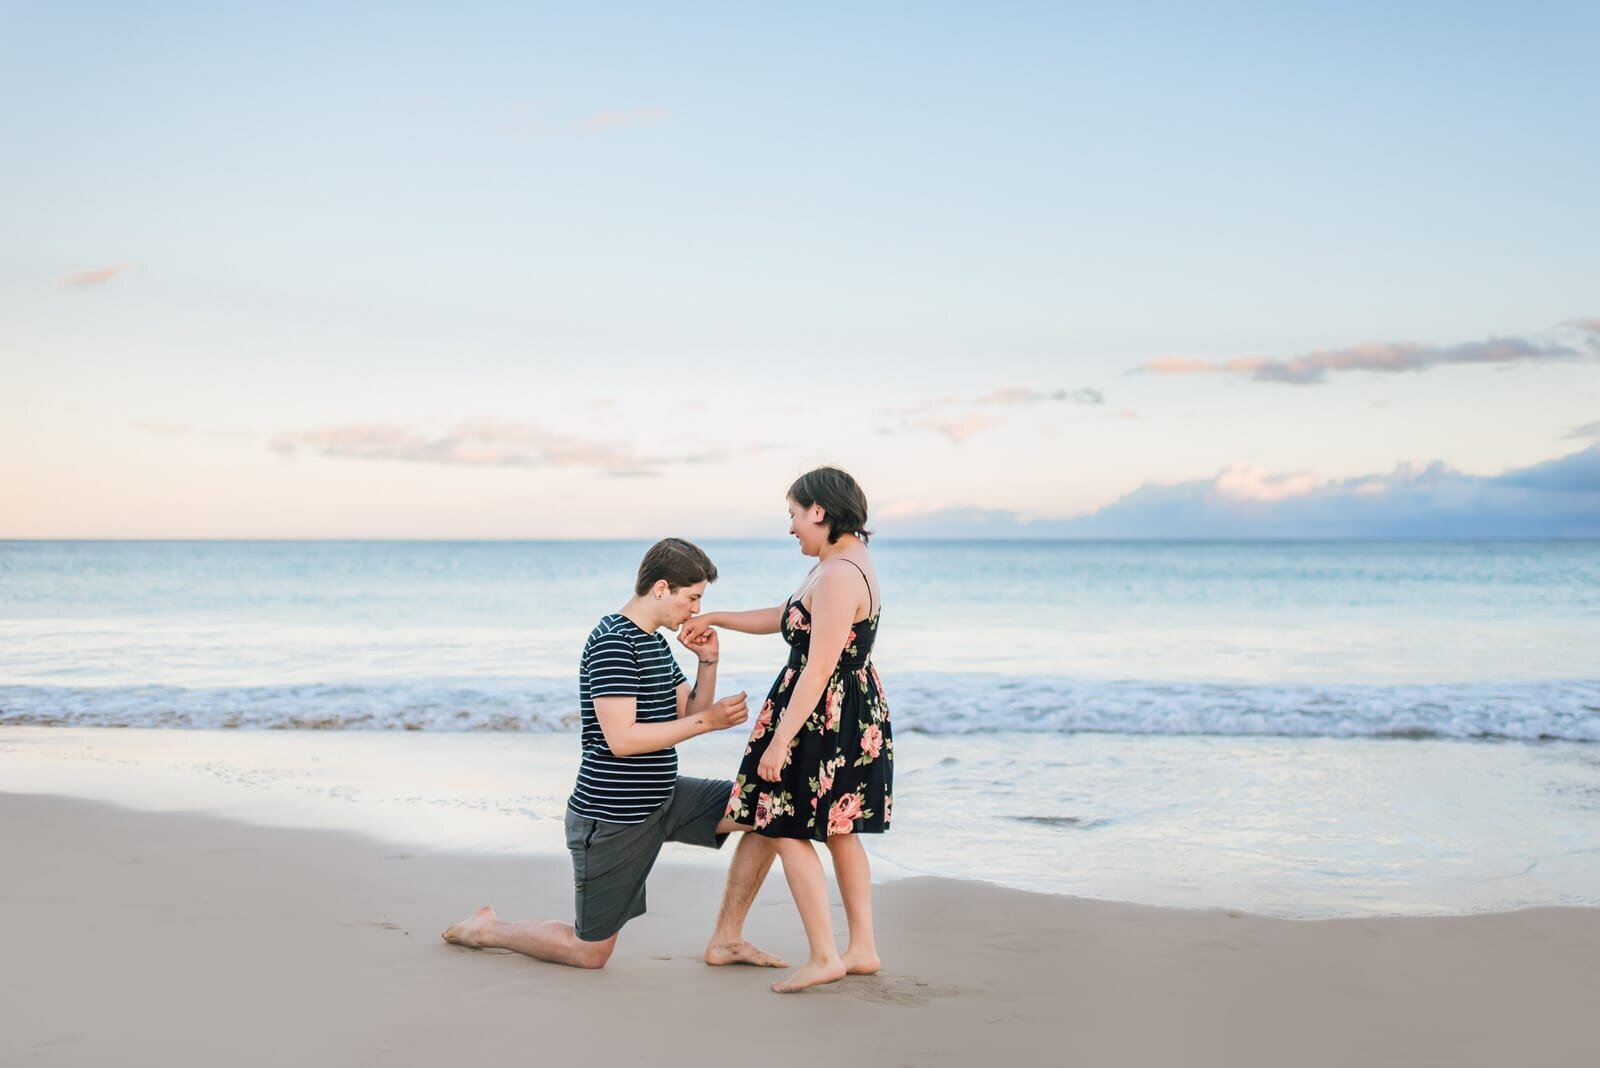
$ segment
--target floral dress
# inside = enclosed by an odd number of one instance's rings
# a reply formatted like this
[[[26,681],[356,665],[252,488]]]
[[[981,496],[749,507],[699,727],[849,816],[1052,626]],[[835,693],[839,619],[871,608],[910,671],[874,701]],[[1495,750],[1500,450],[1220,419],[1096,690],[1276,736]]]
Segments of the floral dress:
[[[766,836],[823,840],[833,834],[880,833],[889,829],[892,806],[893,747],[887,706],[877,670],[870,660],[881,609],[854,625],[823,695],[790,745],[790,758],[776,783],[762,780],[757,770],[794,685],[806,663],[811,632],[810,612],[798,599],[787,603],[780,630],[790,649],[789,661],[774,683],[752,729],[727,810],[728,817],[752,826]]]

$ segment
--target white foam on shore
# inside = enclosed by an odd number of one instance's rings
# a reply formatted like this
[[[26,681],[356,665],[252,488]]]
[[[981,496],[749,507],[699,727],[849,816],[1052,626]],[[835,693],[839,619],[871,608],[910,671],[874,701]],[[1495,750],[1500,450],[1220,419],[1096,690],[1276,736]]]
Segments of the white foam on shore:
[[[1600,679],[1570,679],[1399,685],[1259,684],[1213,681],[1107,681],[1052,677],[923,672],[898,674],[890,680],[889,696],[896,730],[936,735],[1017,732],[1067,734],[1092,732],[1143,735],[1420,738],[1600,741]],[[565,676],[404,680],[220,687],[0,685],[0,724],[116,727],[551,732],[577,730],[575,684]],[[734,674],[721,687],[764,694],[770,677]]]

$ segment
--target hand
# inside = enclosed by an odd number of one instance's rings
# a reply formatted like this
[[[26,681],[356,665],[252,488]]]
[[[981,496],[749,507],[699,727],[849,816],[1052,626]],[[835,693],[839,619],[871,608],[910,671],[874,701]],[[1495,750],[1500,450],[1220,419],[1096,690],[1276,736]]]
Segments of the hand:
[[[780,779],[783,768],[788,764],[790,740],[774,734],[758,765],[757,772],[763,781],[775,782]]]
[[[678,641],[687,648],[698,651],[698,645],[703,636],[710,631],[711,620],[707,615],[696,618],[691,618],[679,626],[677,633]]]
[[[680,642],[684,642],[695,653],[702,664],[711,665],[718,661],[720,653],[718,634],[716,630],[707,628],[703,630],[693,642],[685,642],[680,632]]]
[[[720,730],[741,724],[748,719],[747,694],[742,691],[736,694],[717,700],[705,713],[714,730]]]

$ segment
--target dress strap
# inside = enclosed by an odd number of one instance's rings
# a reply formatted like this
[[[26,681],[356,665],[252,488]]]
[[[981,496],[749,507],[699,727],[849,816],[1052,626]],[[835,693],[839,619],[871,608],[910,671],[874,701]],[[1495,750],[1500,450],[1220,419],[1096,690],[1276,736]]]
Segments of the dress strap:
[[[869,619],[873,616],[874,602],[871,582],[867,578],[866,574],[862,568],[852,560],[845,558],[844,562],[848,563],[855,567],[860,572],[867,587],[869,596],[869,614],[867,618]]]

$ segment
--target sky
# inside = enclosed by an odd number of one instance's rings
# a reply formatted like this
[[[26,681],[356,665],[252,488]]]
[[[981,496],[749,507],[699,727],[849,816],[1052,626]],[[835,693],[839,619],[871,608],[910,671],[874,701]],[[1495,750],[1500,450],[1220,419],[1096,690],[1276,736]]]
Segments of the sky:
[[[834,462],[859,477],[885,530],[1139,533],[1501,533],[1514,512],[1524,533],[1600,533],[1600,81],[1600,10],[1591,4],[1095,5],[337,5],[9,3],[0,47],[0,537],[604,537],[782,535],[785,487],[804,469]]]

